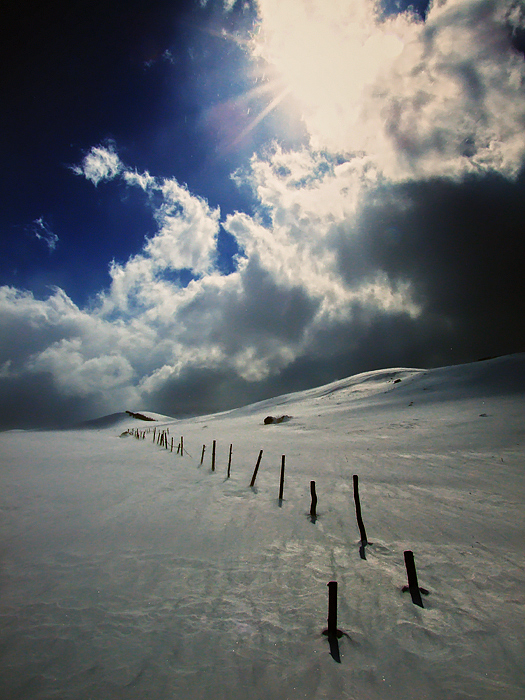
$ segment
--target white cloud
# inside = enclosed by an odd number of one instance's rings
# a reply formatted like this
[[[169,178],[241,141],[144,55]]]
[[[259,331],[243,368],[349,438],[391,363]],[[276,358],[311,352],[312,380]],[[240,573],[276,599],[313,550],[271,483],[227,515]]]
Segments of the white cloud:
[[[178,269],[187,268],[200,275],[211,270],[216,249],[216,242],[220,210],[212,210],[203,199],[190,194],[186,188],[181,186],[173,179],[167,179],[158,187],[163,197],[163,202],[157,213],[157,218],[160,224],[160,231],[146,246],[145,251],[162,266]]]
[[[94,147],[75,172],[82,174],[96,185],[103,179],[112,179],[118,176],[130,187],[138,187],[151,197],[155,194],[160,195],[161,203],[155,208],[155,217],[159,226],[158,233],[147,241],[141,253],[134,256],[124,265],[113,263],[111,267],[112,285],[110,294],[105,296],[106,307],[127,311],[136,307],[152,307],[160,302],[166,287],[162,280],[162,275],[170,271],[189,270],[195,276],[209,273],[214,267],[220,212],[212,209],[202,198],[193,195],[173,178],[155,178],[147,172],[141,173],[123,166],[113,145],[109,149]]]
[[[129,362],[116,350],[111,354],[100,354],[95,357],[86,357],[86,351],[84,339],[77,338],[73,340],[64,340],[52,345],[34,357],[28,365],[28,369],[33,372],[50,372],[53,376],[57,386],[65,396],[78,396],[82,397],[100,393],[107,395],[112,393],[114,402],[117,394],[120,401],[126,402],[131,397],[135,399],[137,395],[131,388],[133,376],[133,370]]]
[[[350,157],[345,160],[305,149],[301,152],[285,153],[277,147],[273,154],[263,161],[254,157],[252,161],[252,186],[272,225],[267,226],[243,213],[237,213],[227,218],[224,227],[235,237],[250,259],[256,256],[262,266],[278,284],[291,288],[296,285],[319,304],[317,321],[321,323],[321,316],[332,320],[348,318],[354,304],[370,298],[370,289],[376,290],[375,303],[378,308],[391,309],[395,297],[398,310],[404,310],[412,315],[417,313],[417,307],[411,298],[409,285],[393,294],[385,277],[377,273],[358,275],[354,286],[341,276],[336,239],[344,227],[346,237],[355,236],[356,217],[363,192],[377,183],[379,176],[373,162],[365,156]]]
[[[106,147],[102,146],[93,147],[90,151],[84,158],[80,166],[73,166],[72,169],[75,174],[83,175],[96,186],[101,181],[113,180],[122,171],[123,166],[116,152],[113,143]]]
[[[156,184],[155,178],[148,173],[150,172],[140,173],[127,169],[121,174],[125,182],[130,185],[134,185],[139,187],[146,192],[153,190]]]
[[[510,49],[509,22],[518,25],[523,19],[514,0],[450,0],[433,3],[425,23],[409,13],[382,21],[376,13],[376,4],[370,0],[341,3],[329,0],[299,1],[292,5],[274,0],[258,0],[261,19],[253,50],[273,67],[279,81],[290,89],[300,106],[314,148],[366,153],[384,175],[394,180],[412,177],[444,176],[457,177],[465,173],[494,170],[513,177],[517,172],[524,156],[523,122],[525,115],[525,65],[522,56]]]

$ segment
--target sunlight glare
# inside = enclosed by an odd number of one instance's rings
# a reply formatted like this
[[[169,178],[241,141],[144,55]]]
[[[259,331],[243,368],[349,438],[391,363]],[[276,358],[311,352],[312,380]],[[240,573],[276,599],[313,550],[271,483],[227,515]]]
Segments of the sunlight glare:
[[[340,130],[342,120],[348,126],[357,124],[364,91],[386,70],[403,50],[403,42],[390,25],[378,23],[372,3],[360,0],[354,3],[344,3],[332,0],[286,3],[270,0],[260,0],[260,27],[253,39],[252,52],[263,59],[274,69],[280,89],[287,89],[299,104],[302,115],[311,133],[329,134],[334,129]]]

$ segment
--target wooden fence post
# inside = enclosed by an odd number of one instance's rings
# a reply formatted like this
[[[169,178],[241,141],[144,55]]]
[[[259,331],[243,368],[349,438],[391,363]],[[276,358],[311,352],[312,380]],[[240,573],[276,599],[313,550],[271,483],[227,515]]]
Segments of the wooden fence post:
[[[317,500],[315,481],[310,482],[311,501],[310,516],[314,523],[317,518],[316,510]]]
[[[203,464],[203,460],[206,446],[203,443],[202,450],[200,464],[201,465]]]
[[[364,524],[362,519],[360,501],[359,495],[358,476],[353,474],[354,498],[356,510],[356,514],[361,540],[361,545],[365,547],[368,543],[365,529]]]
[[[230,478],[231,465],[232,455],[232,444],[230,444],[229,451],[228,465],[227,474],[227,478]]]
[[[184,450],[184,445],[183,436],[181,436],[181,456],[183,456]]]
[[[257,461],[252,477],[250,484],[250,488],[254,486],[262,456],[263,452],[262,448],[259,453],[259,455]]]
[[[327,585],[329,590],[328,613],[328,627],[323,632],[323,634],[332,637],[341,638],[343,633],[337,627],[337,593],[338,585],[336,581],[330,581]]]
[[[213,440],[212,445],[212,460],[211,467],[212,471],[215,471],[216,448],[216,440]]]
[[[280,502],[282,502],[283,498],[284,485],[285,463],[285,455],[282,455],[281,469],[280,478],[279,499]]]
[[[404,550],[404,557],[408,580],[408,586],[404,586],[402,590],[410,592],[413,603],[423,608],[423,602],[421,597],[421,593],[428,594],[427,590],[419,586],[415,565],[413,552],[409,550]]]

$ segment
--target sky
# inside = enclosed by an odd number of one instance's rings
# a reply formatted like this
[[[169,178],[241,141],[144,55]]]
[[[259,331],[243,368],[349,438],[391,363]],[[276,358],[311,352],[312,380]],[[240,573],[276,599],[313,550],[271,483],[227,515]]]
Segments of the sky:
[[[0,224],[0,427],[56,427],[122,410],[154,410],[174,417],[213,412],[381,367],[446,365],[525,350],[525,311],[523,222],[525,211],[525,9],[519,0],[450,0],[428,3],[315,0],[172,2],[106,2],[8,3],[8,21],[2,25],[2,156]]]

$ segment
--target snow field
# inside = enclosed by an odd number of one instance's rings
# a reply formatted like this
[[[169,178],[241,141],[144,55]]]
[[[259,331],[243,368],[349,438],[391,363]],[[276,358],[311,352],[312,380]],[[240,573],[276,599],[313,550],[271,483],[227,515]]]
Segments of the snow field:
[[[523,438],[524,392],[511,391],[508,375],[523,376],[524,356],[433,371],[393,370],[364,374],[329,386],[221,414],[178,421],[159,416],[157,425],[126,418],[119,425],[97,430],[3,433],[0,437],[1,462],[0,683],[3,698],[117,699],[154,698],[238,699],[399,698],[518,700],[525,692],[523,630],[525,602]],[[338,625],[346,634],[340,641],[341,665],[331,658],[326,637],[327,582],[339,583]],[[180,434],[191,456],[180,457],[146,440],[117,437],[128,428],[150,429],[168,427],[177,444]],[[400,588],[407,582],[402,551],[413,549],[420,585],[431,591],[420,610]],[[358,474],[363,518],[370,544],[361,560],[351,475]],[[318,521],[309,521],[310,480],[316,480]],[[286,454],[284,501],[278,505],[281,454]],[[265,415],[292,415],[290,422],[263,426]],[[260,448],[264,452],[254,489],[248,487]],[[217,469],[210,472],[212,439],[217,440]],[[230,442],[233,446],[231,479],[225,480]],[[203,443],[207,446],[203,467],[198,466]]]

